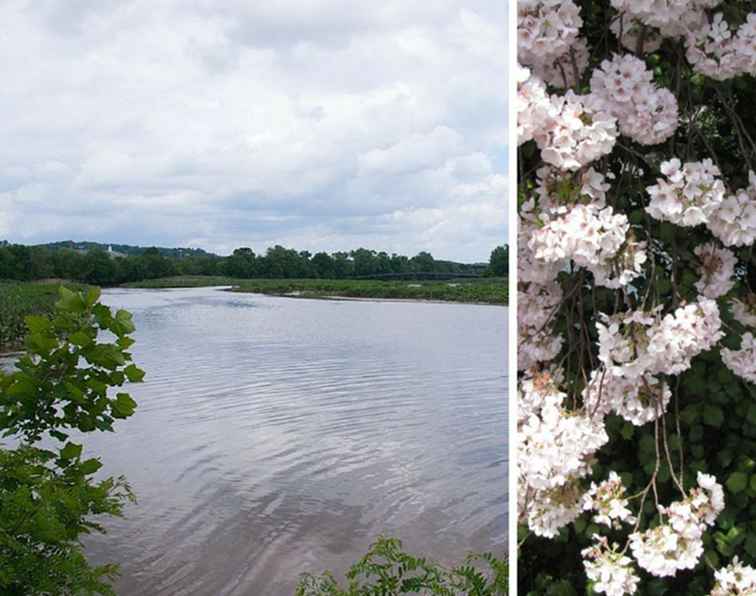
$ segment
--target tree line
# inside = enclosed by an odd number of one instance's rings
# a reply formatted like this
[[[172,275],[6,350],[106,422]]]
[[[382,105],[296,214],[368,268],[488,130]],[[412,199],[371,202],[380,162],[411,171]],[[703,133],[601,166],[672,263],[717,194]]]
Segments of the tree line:
[[[299,251],[277,245],[259,255],[247,247],[238,248],[229,256],[223,257],[206,253],[177,257],[165,256],[158,248],[148,248],[138,255],[117,256],[98,248],[83,251],[65,248],[55,249],[45,246],[31,246],[4,243],[0,247],[0,278],[24,281],[58,278],[105,286],[178,275],[224,276],[243,279],[262,278],[308,278],[339,279],[397,274],[432,273],[470,275],[503,276],[507,274],[508,250],[507,246],[499,246],[492,251],[488,264],[466,264],[436,259],[428,252],[423,251],[412,257],[361,248],[348,252],[335,253]]]

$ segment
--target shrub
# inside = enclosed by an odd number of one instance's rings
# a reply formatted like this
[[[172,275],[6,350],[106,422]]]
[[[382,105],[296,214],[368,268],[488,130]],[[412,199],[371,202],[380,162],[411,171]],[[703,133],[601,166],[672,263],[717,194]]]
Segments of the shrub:
[[[112,431],[115,420],[133,415],[136,404],[127,392],[119,390],[113,397],[111,389],[142,380],[144,373],[132,363],[128,348],[134,343],[130,335],[134,330],[131,314],[122,310],[115,313],[99,302],[99,289],[93,288],[84,293],[62,288],[53,316],[31,315],[26,318],[28,334],[25,340],[25,352],[18,360],[12,373],[0,372],[0,426],[4,437],[13,437],[16,448],[0,447],[0,593],[9,595],[114,593],[108,582],[117,572],[116,565],[90,566],[79,541],[82,534],[105,531],[98,521],[100,515],[120,515],[124,504],[134,498],[125,478],[94,479],[102,464],[98,458],[85,458],[83,446],[69,439],[71,432]],[[104,333],[113,338],[112,342],[101,340]]]

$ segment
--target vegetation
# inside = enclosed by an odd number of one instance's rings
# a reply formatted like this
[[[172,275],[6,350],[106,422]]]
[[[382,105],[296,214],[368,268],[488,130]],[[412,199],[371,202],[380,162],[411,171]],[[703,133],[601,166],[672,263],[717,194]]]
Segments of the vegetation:
[[[484,280],[460,280],[448,282],[398,282],[361,280],[244,280],[233,291],[295,296],[305,298],[321,298],[334,297],[433,300],[472,303],[506,304],[508,295],[506,280],[502,278],[488,278]]]
[[[218,286],[230,286],[239,284],[240,279],[224,276],[186,275],[164,277],[133,282],[123,284],[123,287],[130,288],[157,289],[182,288],[209,287]]]
[[[70,243],[31,247],[0,242],[0,279],[23,281],[57,278],[102,286],[112,286],[132,282],[176,276],[223,276],[238,279],[261,279],[306,278],[331,279],[403,277],[463,276],[506,275],[506,247],[500,247],[492,253],[490,263],[465,264],[435,259],[429,252],[422,252],[412,257],[359,248],[350,252],[319,253],[313,254],[277,246],[269,248],[264,255],[257,255],[249,248],[238,248],[229,257],[221,257],[201,251],[150,248],[137,250],[132,246],[129,253],[109,252],[91,243],[81,243],[72,248]]]
[[[145,374],[132,363],[129,349],[134,328],[130,314],[122,310],[115,313],[99,302],[99,288],[78,293],[62,287],[52,316],[31,315],[26,318],[27,334],[24,353],[10,373],[0,372],[0,429],[5,437],[13,437],[16,449],[0,448],[0,593],[7,596],[97,594],[115,594],[108,582],[118,572],[115,565],[90,566],[79,540],[84,533],[105,531],[98,521],[101,515],[120,515],[124,504],[134,497],[124,477],[95,480],[94,476],[103,464],[98,458],[84,459],[84,446],[69,440],[69,432],[113,431],[114,421],[132,416],[137,403],[121,388],[126,382],[140,382]],[[102,331],[115,338],[112,342],[99,341]]]
[[[54,305],[59,296],[60,283],[30,283],[4,282],[0,281],[0,353],[15,349],[20,347],[26,331],[25,316],[30,315],[43,315],[50,314],[54,309]],[[75,284],[66,284],[69,289],[81,289],[82,286]]]
[[[506,304],[508,295],[506,278],[486,278],[453,280],[441,282],[420,282],[360,280],[278,279],[242,280],[226,277],[204,276],[177,276],[127,284],[127,287],[135,287],[151,289],[232,285],[233,291],[305,298],[328,298],[332,297],[431,300],[471,303]]]
[[[452,569],[447,569],[437,563],[404,552],[400,540],[381,537],[370,549],[363,559],[354,564],[346,574],[347,584],[343,588],[331,573],[327,572],[320,576],[304,575],[296,591],[296,596],[353,596],[417,594],[449,596],[489,596],[504,595],[508,593],[508,567],[506,561],[495,558],[492,554],[470,555],[463,564]]]

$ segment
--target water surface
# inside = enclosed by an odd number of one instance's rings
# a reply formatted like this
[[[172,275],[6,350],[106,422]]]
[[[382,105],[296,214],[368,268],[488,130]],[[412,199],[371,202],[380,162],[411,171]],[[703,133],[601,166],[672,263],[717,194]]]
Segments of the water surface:
[[[108,474],[126,474],[139,501],[127,507],[125,518],[108,521],[109,535],[87,540],[89,555],[97,562],[120,561],[123,574],[116,587],[119,595],[290,595],[301,572],[329,569],[340,575],[383,532],[403,539],[406,547],[449,563],[458,562],[467,550],[506,552],[507,489],[506,308],[476,305],[306,300],[231,293],[212,289],[108,290],[102,297],[109,305],[133,311],[136,325],[134,359],[148,373],[144,383],[130,388],[140,407],[132,418],[117,423],[116,433],[88,437],[89,450],[103,454]]]

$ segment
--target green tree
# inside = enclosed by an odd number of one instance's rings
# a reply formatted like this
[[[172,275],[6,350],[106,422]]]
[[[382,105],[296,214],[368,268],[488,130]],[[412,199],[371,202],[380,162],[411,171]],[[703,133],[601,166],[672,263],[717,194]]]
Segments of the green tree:
[[[504,245],[495,248],[491,253],[489,260],[488,274],[495,276],[506,276],[508,272],[508,263],[509,255],[508,246]]]
[[[250,278],[254,276],[256,272],[256,256],[252,249],[245,247],[234,249],[232,256],[224,260],[224,270],[226,274],[232,277],[245,278]]]
[[[435,260],[431,254],[425,251],[421,251],[411,259],[411,266],[413,271],[418,272],[433,272]]]
[[[335,268],[334,259],[325,252],[317,252],[312,258],[312,265],[316,276],[320,278],[331,278],[335,277]]]
[[[123,477],[95,481],[93,476],[102,465],[98,458],[85,458],[83,445],[69,440],[69,432],[113,431],[114,421],[132,416],[137,403],[121,387],[127,382],[140,382],[145,374],[131,362],[133,322],[130,314],[122,310],[115,313],[99,302],[99,289],[78,293],[62,288],[53,317],[27,316],[26,353],[18,359],[12,372],[0,372],[0,427],[5,437],[12,437],[19,445],[14,449],[0,448],[0,593],[7,596],[35,595],[114,594],[108,582],[118,570],[115,565],[90,566],[79,541],[81,534],[105,531],[98,521],[100,515],[120,515],[124,504],[134,496]],[[115,339],[110,342],[100,341],[103,331]]]

